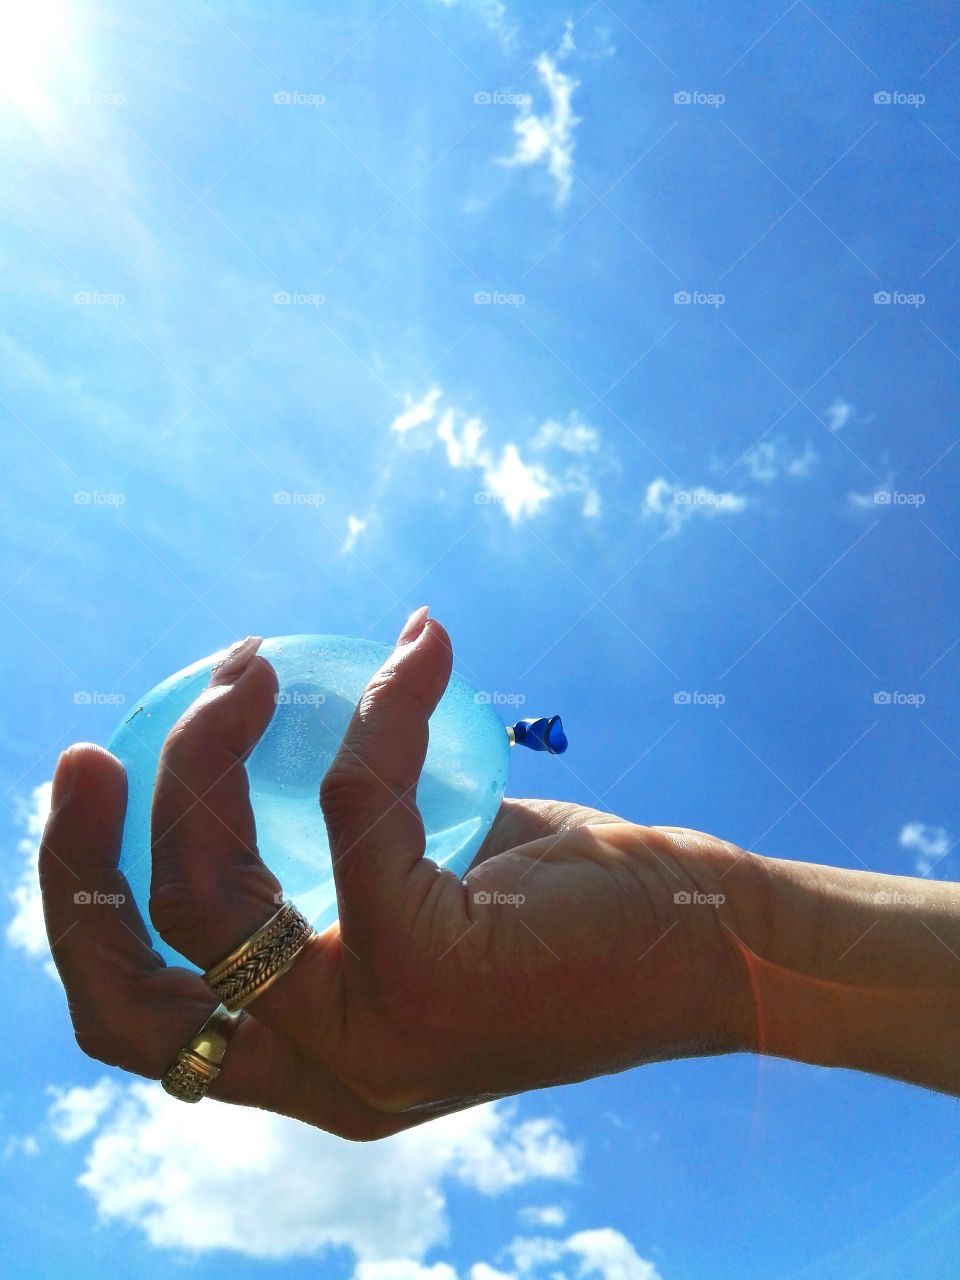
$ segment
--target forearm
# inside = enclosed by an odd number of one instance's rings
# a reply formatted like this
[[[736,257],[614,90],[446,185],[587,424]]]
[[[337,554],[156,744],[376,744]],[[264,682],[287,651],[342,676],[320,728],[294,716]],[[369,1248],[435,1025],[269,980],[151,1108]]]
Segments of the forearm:
[[[748,911],[741,913],[735,946],[741,951],[755,1006],[755,1048],[760,1053],[885,1075],[960,1096],[960,885],[748,855],[729,875],[730,881],[750,882]]]

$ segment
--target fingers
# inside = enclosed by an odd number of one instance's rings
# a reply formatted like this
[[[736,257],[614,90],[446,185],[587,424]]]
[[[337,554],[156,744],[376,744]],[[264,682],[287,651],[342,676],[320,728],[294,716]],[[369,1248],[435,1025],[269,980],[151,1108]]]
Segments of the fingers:
[[[124,876],[117,869],[126,800],[126,777],[121,763],[97,745],[72,746],[60,759],[54,781],[53,806],[41,842],[39,868],[46,927],[53,957],[65,987],[78,1041],[86,1053],[143,1074],[160,1074],[176,1054],[176,1036],[201,1023],[215,1002],[199,983],[187,993],[170,974],[191,977],[184,971],[166,970],[160,957],[150,948],[148,935]]]
[[[440,623],[426,617],[426,608],[411,615],[392,656],[371,680],[348,727],[341,746],[322,783],[320,797],[330,841],[344,944],[355,953],[363,953],[372,937],[394,929],[403,903],[415,907],[419,892],[413,880],[421,872],[424,884],[436,880],[436,866],[422,862],[426,836],[415,798],[428,744],[428,722],[449,681],[453,659],[449,637]]]
[[[280,884],[259,857],[245,761],[274,715],[277,678],[269,663],[254,655],[260,639],[255,636],[235,649],[214,673],[209,686],[168,735],[161,755],[152,813],[153,859],[150,912],[155,927],[167,942],[200,967],[209,968],[264,923],[276,911]]]
[[[79,1046],[92,1057],[150,1078],[158,1079],[208,1018],[217,1001],[199,975],[166,966],[149,945],[148,935],[124,876],[117,869],[126,801],[126,777],[120,761],[93,744],[70,747],[60,759],[54,781],[53,805],[40,845],[40,877],[46,926],[54,960],[64,984]],[[354,1096],[332,1074],[302,1056],[268,1028],[247,1017],[235,1030],[220,1075],[209,1090],[212,1097],[278,1111],[356,1140],[378,1138],[415,1122],[379,1113]]]
[[[248,1006],[253,1018],[277,1030],[297,1047],[337,1069],[337,1043],[343,1032],[346,1005],[340,930],[356,956],[384,920],[396,917],[398,903],[419,863],[432,881],[437,867],[421,862],[426,840],[414,797],[428,743],[427,721],[449,681],[452,658],[447,633],[420,610],[401,634],[401,643],[364,691],[338,754],[320,788],[340,902],[341,922],[307,942],[290,970]],[[277,686],[271,666],[248,653],[246,665],[235,664],[199,699],[171,733],[163,749],[153,810],[154,861],[150,916],[163,937],[193,962],[207,970],[258,929],[277,909],[278,882],[259,859],[244,762],[270,720]]]

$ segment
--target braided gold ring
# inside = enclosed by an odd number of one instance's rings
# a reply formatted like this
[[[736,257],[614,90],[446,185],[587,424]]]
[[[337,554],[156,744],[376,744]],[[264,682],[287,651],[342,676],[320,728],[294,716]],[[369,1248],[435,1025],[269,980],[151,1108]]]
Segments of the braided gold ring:
[[[310,923],[292,903],[286,901],[269,920],[225,958],[206,972],[203,977],[230,1013],[237,1012],[261,994],[290,968],[304,946],[315,933]]]

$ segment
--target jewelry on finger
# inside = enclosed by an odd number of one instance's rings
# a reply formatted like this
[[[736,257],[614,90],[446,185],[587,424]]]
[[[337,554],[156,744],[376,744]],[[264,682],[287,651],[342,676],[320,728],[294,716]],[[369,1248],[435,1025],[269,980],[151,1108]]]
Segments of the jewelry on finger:
[[[293,903],[285,902],[269,920],[221,961],[204,974],[205,979],[228,1011],[237,1012],[260,995],[290,968],[309,939],[315,935],[314,929]]]
[[[229,1041],[238,1024],[245,1015],[231,1012],[220,1003],[187,1046],[180,1050],[175,1061],[164,1074],[161,1080],[163,1089],[173,1097],[188,1103],[198,1102],[219,1074]]]

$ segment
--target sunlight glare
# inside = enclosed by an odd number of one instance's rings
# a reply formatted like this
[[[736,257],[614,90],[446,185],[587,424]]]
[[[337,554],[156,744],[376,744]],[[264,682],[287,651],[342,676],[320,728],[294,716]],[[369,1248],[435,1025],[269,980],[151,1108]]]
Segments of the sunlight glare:
[[[46,107],[53,56],[66,30],[62,5],[58,0],[0,0],[0,104],[5,100],[25,112],[35,112]]]

